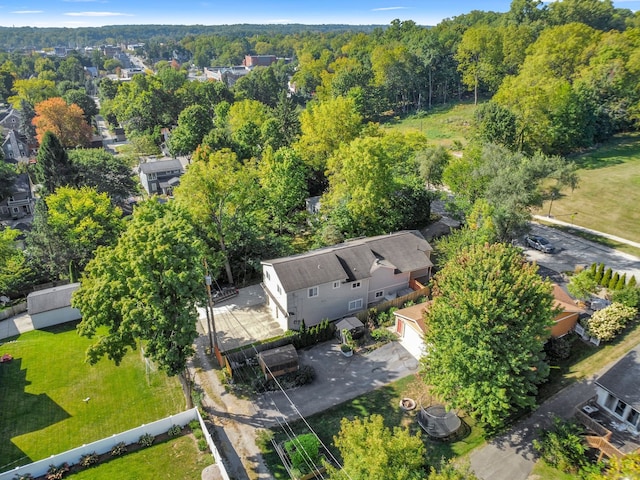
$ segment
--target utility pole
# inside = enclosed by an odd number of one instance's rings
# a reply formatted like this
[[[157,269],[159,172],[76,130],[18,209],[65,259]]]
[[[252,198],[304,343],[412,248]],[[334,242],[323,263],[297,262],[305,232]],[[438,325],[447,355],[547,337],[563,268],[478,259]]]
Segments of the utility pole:
[[[208,267],[207,262],[205,257],[204,261],[205,271],[205,280],[207,291],[208,307],[210,314],[208,312],[207,317],[209,334],[210,346],[213,354],[218,350],[217,338],[216,334],[214,314],[212,296],[211,291],[211,287],[212,279],[208,272]]]

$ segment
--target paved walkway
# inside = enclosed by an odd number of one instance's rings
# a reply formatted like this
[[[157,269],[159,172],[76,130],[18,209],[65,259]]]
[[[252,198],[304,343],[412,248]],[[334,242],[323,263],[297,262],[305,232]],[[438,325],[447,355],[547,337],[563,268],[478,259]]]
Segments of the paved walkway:
[[[30,316],[25,311],[25,313],[0,321],[0,340],[14,336],[34,330],[34,327]]]
[[[640,249],[640,243],[636,242],[620,237],[591,229],[570,223],[555,219],[556,218],[540,215],[534,215],[533,218],[538,220],[553,224],[558,225],[569,227],[574,229],[609,239],[614,241],[632,246],[636,248]]]

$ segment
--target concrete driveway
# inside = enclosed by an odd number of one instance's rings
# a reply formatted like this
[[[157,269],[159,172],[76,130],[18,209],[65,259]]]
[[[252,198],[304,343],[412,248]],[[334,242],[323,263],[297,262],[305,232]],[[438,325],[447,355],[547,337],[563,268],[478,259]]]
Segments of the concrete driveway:
[[[418,371],[418,361],[398,342],[391,342],[365,355],[357,354],[347,358],[340,351],[339,342],[335,340],[317,345],[311,348],[298,351],[300,364],[313,366],[317,378],[310,384],[293,390],[286,391],[286,395],[281,392],[270,392],[261,396],[257,401],[259,417],[267,425],[274,425],[277,419],[286,417],[288,421],[298,419],[300,415],[309,416],[405,377]]]
[[[627,273],[627,278],[634,274],[640,281],[640,259],[631,255],[606,247],[544,225],[532,224],[531,233],[543,236],[552,242],[556,248],[556,252],[552,254],[545,254],[536,250],[525,248],[525,252],[529,260],[535,261],[542,266],[558,272],[574,271],[577,265],[589,266],[593,263],[602,263],[620,273]]]
[[[223,352],[261,340],[266,340],[284,334],[283,330],[270,313],[266,305],[266,297],[260,284],[239,289],[239,295],[214,305],[214,319],[219,347]],[[205,309],[199,308],[199,316],[203,332],[208,332]]]

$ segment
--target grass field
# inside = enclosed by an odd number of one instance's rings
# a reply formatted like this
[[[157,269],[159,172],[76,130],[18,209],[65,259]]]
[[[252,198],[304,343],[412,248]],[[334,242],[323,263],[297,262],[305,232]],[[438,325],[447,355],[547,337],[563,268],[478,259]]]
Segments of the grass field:
[[[339,432],[342,418],[365,417],[374,414],[380,414],[384,417],[385,423],[388,427],[401,426],[409,428],[412,433],[422,432],[416,421],[417,410],[410,412],[404,412],[399,406],[401,399],[407,397],[415,399],[418,403],[426,391],[424,383],[417,376],[410,376],[373,391],[308,418],[308,422],[324,444],[329,447],[335,456],[339,453],[332,447],[333,441],[333,436]],[[484,442],[484,432],[470,417],[463,417],[464,421],[471,427],[469,435],[459,441],[450,443],[432,441],[423,433],[427,451],[426,462],[431,465],[438,465],[442,457],[447,458],[462,456]],[[284,479],[289,478],[277,455],[269,443],[263,453],[271,472],[276,479]],[[306,426],[301,422],[293,422],[291,426],[296,435],[308,433]],[[281,432],[277,432],[276,441],[286,440],[288,438]]]
[[[384,123],[385,128],[398,130],[402,132],[420,132],[426,135],[430,143],[443,146],[450,149],[458,149],[460,145],[464,146],[470,137],[473,117],[476,107],[472,102],[462,102],[434,108],[427,113],[410,116],[400,120]]]
[[[580,185],[574,192],[563,192],[562,198],[553,202],[551,213],[554,217],[569,222],[571,218],[575,224],[635,241],[640,243],[640,168],[640,134],[636,133],[617,136],[610,142],[592,152],[571,158],[579,167]],[[549,209],[549,203],[545,204],[538,213],[547,215]]]
[[[49,329],[29,332],[0,345],[0,354],[10,353],[14,358],[12,362],[0,364],[0,383],[2,390],[0,411],[0,471],[31,462],[167,416],[185,409],[184,399],[178,380],[146,368],[139,351],[128,354],[119,367],[105,359],[93,366],[84,363],[84,354],[91,340],[78,335],[73,325],[66,324]]]
[[[114,459],[78,473],[64,477],[76,480],[155,480],[160,479],[185,480],[199,479],[204,468],[214,462],[210,451],[200,452],[197,447],[195,438],[191,435],[185,435]]]

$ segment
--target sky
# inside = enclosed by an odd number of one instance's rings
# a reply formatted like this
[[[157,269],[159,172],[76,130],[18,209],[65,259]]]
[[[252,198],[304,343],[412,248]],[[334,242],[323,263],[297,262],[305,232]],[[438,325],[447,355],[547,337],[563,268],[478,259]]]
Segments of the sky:
[[[421,25],[435,25],[443,19],[469,12],[474,9],[508,12],[511,0],[300,0],[70,0],[0,0],[0,26],[67,27],[83,27],[130,24],[187,24],[214,25],[243,23],[260,24],[281,24],[292,23],[315,24],[389,24],[393,19],[412,20]],[[640,10],[640,0],[614,0],[615,7]]]

